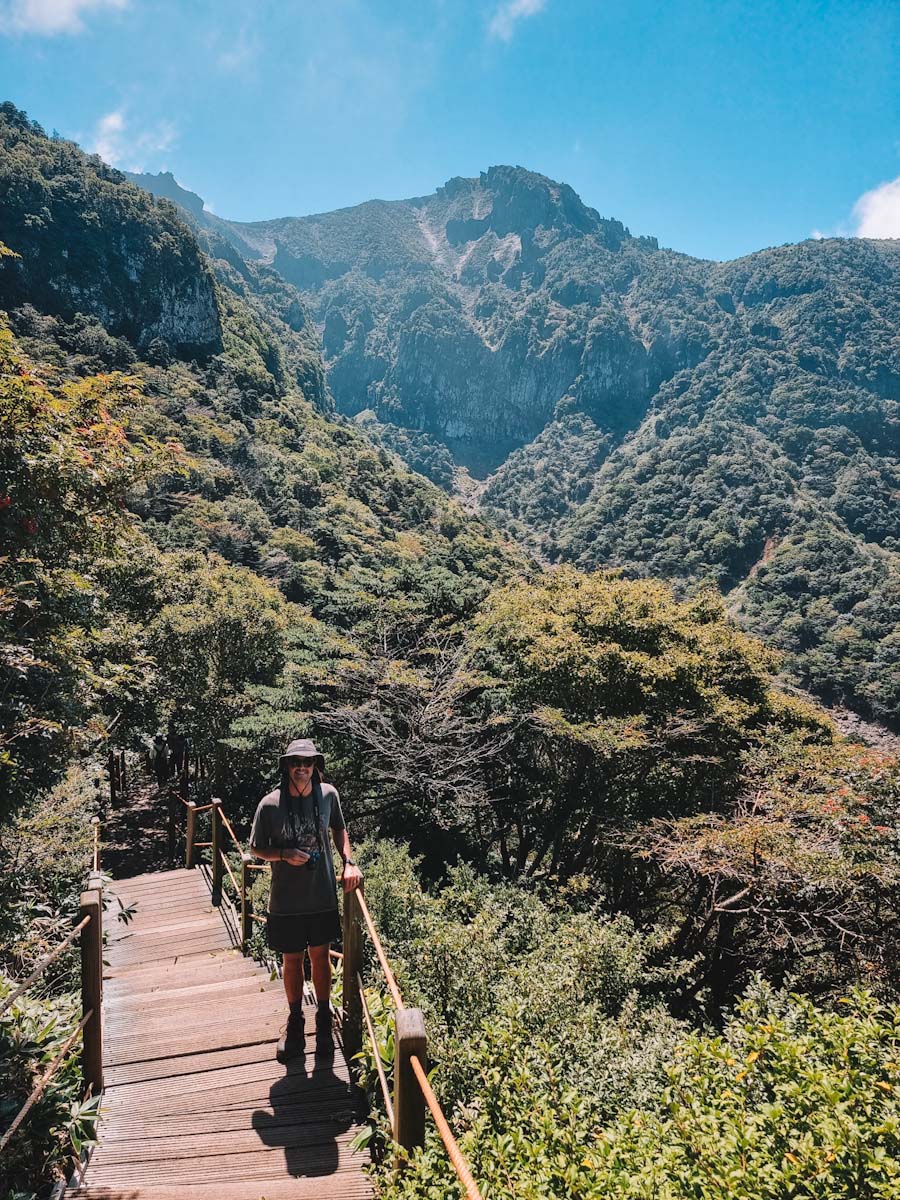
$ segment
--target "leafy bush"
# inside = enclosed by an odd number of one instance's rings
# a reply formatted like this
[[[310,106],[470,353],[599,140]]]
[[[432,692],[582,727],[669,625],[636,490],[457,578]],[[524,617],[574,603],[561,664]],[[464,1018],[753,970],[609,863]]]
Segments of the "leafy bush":
[[[67,1173],[66,1169],[92,1141],[99,1114],[100,1097],[83,1098],[84,1086],[79,1060],[80,1040],[76,1039],[38,1101],[34,1105],[3,1152],[4,1197],[32,1197],[36,1191],[45,1189],[48,1180]],[[20,997],[0,1018],[0,1132],[6,1131],[35,1086],[61,1050],[80,1017],[79,998],[74,993],[47,999]],[[14,983],[0,972],[0,1003],[9,994]]]
[[[698,1200],[778,1200],[785,1196],[801,1196],[810,1200],[888,1200],[900,1189],[900,1067],[900,1008],[881,1009],[865,992],[840,1000],[838,1012],[819,1010],[805,997],[781,998],[759,987],[742,1003],[721,1037],[693,1036],[685,1041],[668,1073],[668,1083],[653,1106],[637,1106],[600,1134],[584,1161],[584,1183],[572,1196],[667,1200],[690,1196]]]

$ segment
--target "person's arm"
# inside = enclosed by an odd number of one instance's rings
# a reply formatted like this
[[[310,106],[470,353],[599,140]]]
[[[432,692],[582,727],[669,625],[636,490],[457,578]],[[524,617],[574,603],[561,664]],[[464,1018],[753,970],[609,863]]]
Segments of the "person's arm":
[[[268,862],[284,861],[294,866],[303,866],[309,861],[310,855],[302,850],[296,848],[280,849],[265,849],[251,845],[250,852],[256,857]]]
[[[348,832],[345,826],[338,829],[332,827],[332,835],[335,846],[344,863],[342,878],[343,887],[345,892],[352,891],[359,887],[362,880],[362,874],[359,868],[352,860],[352,851]]]
[[[253,855],[267,862],[285,861],[294,866],[304,866],[309,859],[309,854],[298,849],[287,849],[271,846],[270,825],[266,810],[261,802],[256,811],[250,835],[250,850]]]

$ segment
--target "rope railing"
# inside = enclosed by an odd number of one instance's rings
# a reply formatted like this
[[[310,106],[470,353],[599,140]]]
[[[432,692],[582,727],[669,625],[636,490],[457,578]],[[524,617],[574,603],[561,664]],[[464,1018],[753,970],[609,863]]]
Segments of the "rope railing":
[[[224,811],[220,811],[220,817],[222,822],[232,839],[239,852],[244,853],[244,849]]]
[[[387,983],[391,995],[397,1008],[401,1009],[405,1007],[400,991],[379,937],[363,894],[360,892],[357,897],[357,901]]]
[[[481,1200],[481,1194],[427,1077],[427,1039],[423,1012],[406,1007],[362,890],[357,888],[344,896],[344,1020],[342,1025],[345,1053],[348,1058],[361,1051],[363,1021],[371,1044],[376,1069],[394,1141],[400,1147],[409,1150],[424,1144],[424,1112],[427,1105],[468,1200]],[[394,1005],[394,1100],[392,1104],[375,1031],[365,994],[362,976],[363,950],[358,917],[366,928]]]
[[[88,1091],[98,1096],[103,1090],[101,1008],[102,996],[102,896],[99,888],[93,887],[81,893],[80,919],[63,941],[41,959],[34,969],[5,999],[0,1007],[1,1015],[80,937],[81,943],[81,973],[82,1019],[67,1038],[0,1139],[0,1154],[4,1151],[63,1063],[76,1038],[82,1036],[82,1073]],[[98,879],[99,845],[96,825],[91,881]]]
[[[90,916],[85,916],[56,948],[41,959],[29,976],[18,985],[10,995],[6,997],[0,1006],[0,1014],[6,1011],[30,985],[38,979],[50,965],[60,957],[90,921]]]
[[[61,1049],[37,1084],[9,1127],[0,1139],[0,1154],[4,1150],[19,1127],[23,1122],[34,1105],[42,1095],[48,1084],[59,1068],[69,1049],[77,1037],[82,1034],[87,1024],[94,1017],[94,1010],[90,1009],[85,1015],[64,1043]]]
[[[235,889],[235,891],[239,896],[241,893],[241,887],[236,878],[227,859],[223,855],[223,865]]]
[[[361,975],[357,972],[356,979],[362,1003],[362,1007],[368,1033],[373,1047],[375,1063],[386,1111],[392,1129],[395,1121],[393,1106],[390,1098],[389,1089],[379,1050],[375,1031],[365,993]]]
[[[424,1068],[417,1055],[411,1055],[409,1061],[458,1177],[465,1188],[468,1200],[481,1200],[480,1193],[466,1161],[451,1131],[429,1082]]]

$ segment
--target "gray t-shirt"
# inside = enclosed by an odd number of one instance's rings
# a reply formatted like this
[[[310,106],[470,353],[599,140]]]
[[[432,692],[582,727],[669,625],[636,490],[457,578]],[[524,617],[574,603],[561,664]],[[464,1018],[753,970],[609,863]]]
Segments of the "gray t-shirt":
[[[304,915],[335,910],[337,906],[336,883],[331,845],[328,836],[328,829],[339,830],[345,827],[338,791],[330,784],[322,783],[319,811],[319,838],[316,837],[313,793],[303,797],[287,797],[282,804],[279,789],[267,794],[258,804],[250,836],[251,847],[266,850],[278,850],[296,847],[308,853],[321,852],[318,861],[313,867],[309,863],[299,867],[280,861],[271,862],[272,875],[268,912],[277,915]]]

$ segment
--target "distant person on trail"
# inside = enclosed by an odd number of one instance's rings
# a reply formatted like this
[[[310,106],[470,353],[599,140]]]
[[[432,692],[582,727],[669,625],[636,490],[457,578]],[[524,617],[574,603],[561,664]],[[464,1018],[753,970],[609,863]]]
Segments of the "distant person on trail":
[[[174,719],[169,721],[168,732],[168,745],[171,752],[171,764],[173,772],[177,777],[181,774],[185,760],[186,750],[186,737]]]
[[[323,781],[324,757],[310,739],[293,740],[280,758],[280,787],[264,796],[257,807],[250,836],[250,852],[271,864],[271,884],[267,922],[268,947],[283,954],[283,979],[289,1010],[287,1025],[276,1052],[280,1063],[305,1052],[305,1034],[303,1014],[304,956],[308,949],[317,1004],[316,1023],[316,1050],[324,1054],[332,1052],[331,983],[330,944],[341,937],[333,859],[326,840],[328,829],[343,861],[342,885],[346,893],[358,887],[363,877],[353,858],[337,790]]]
[[[152,764],[158,787],[160,790],[166,786],[169,775],[169,762],[168,747],[165,738],[161,732],[155,735],[153,739],[150,754]]]

